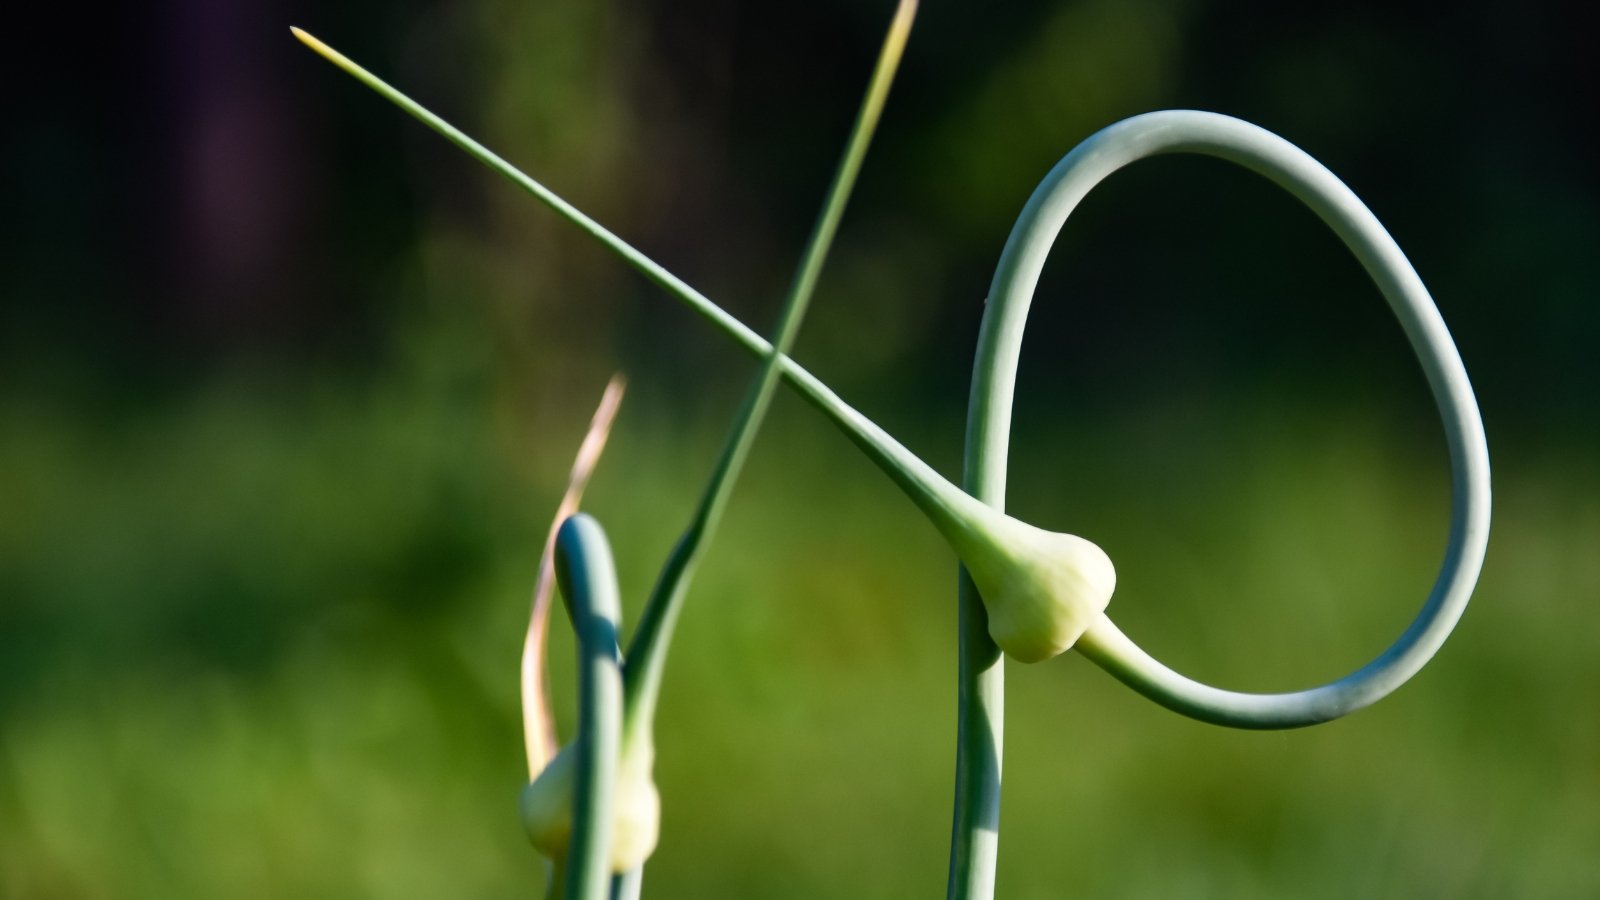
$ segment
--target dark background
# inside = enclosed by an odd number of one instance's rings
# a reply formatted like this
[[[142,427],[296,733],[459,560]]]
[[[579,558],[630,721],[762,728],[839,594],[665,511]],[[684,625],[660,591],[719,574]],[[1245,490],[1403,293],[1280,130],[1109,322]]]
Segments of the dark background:
[[[752,367],[728,342],[539,205],[301,47],[286,28],[302,25],[498,150],[757,328],[767,331],[845,135],[890,11],[888,3],[607,2],[324,4],[184,0],[102,11],[40,5],[9,13],[0,305],[0,897],[513,896],[536,890],[540,870],[510,811],[522,775],[513,678],[537,550],[589,411],[612,370],[628,372],[631,391],[589,504],[611,532],[633,611],[687,514]],[[1126,115],[1177,106],[1232,113],[1288,137],[1343,177],[1389,227],[1433,292],[1475,381],[1496,469],[1497,515],[1482,587],[1455,637],[1417,681],[1366,714],[1301,733],[1244,735],[1176,719],[1073,658],[1013,669],[1000,890],[1005,897],[1593,896],[1600,891],[1600,670],[1591,651],[1600,592],[1600,456],[1596,55],[1574,5],[1344,3],[1336,7],[1186,0],[927,3],[796,355],[944,473],[957,472],[971,351],[991,270],[1015,216],[1044,171],[1084,136]],[[1019,396],[1011,505],[1028,520],[1094,537],[1119,564],[1113,616],[1162,660],[1226,687],[1284,690],[1339,676],[1379,652],[1423,600],[1443,547],[1448,483],[1436,415],[1397,326],[1355,263],[1313,216],[1265,182],[1213,160],[1164,157],[1117,174],[1091,196],[1061,235],[1035,305]],[[953,563],[930,529],[814,412],[781,400],[687,610],[667,681],[660,765],[666,834],[646,887],[659,896],[922,896],[942,886],[954,739]],[[571,671],[563,635],[554,671]]]

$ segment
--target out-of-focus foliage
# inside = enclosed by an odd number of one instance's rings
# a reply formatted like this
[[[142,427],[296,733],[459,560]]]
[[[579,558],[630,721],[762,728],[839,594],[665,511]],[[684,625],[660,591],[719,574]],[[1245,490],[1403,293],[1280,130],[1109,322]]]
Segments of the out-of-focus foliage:
[[[303,7],[163,2],[84,40],[82,70],[28,79],[3,136],[9,200],[0,255],[0,898],[527,896],[541,874],[517,827],[516,658],[540,540],[589,409],[613,367],[634,384],[587,505],[609,528],[633,613],[684,520],[750,367],[732,348],[540,209],[303,52],[285,30],[304,24],[457,120],[760,328],[766,327],[852,113],[890,4],[616,3],[577,0]],[[1456,635],[1419,679],[1376,708],[1328,726],[1282,734],[1236,733],[1188,722],[1147,704],[1075,657],[1011,670],[999,893],[1008,897],[1594,896],[1600,893],[1600,663],[1591,648],[1600,611],[1600,454],[1595,451],[1600,211],[1593,167],[1594,56],[1557,7],[1227,4],[1216,1],[925,3],[910,51],[798,356],[946,473],[957,470],[966,378],[982,294],[1012,218],[1049,164],[1095,127],[1146,109],[1188,105],[1237,114],[1288,136],[1342,175],[1392,229],[1438,297],[1483,399],[1497,481],[1497,515],[1482,587]],[[1424,386],[1379,298],[1311,216],[1251,177],[1203,160],[1155,160],[1112,179],[1067,227],[1040,292],[1019,399],[1012,510],[1099,541],[1119,564],[1118,622],[1180,670],[1242,688],[1289,688],[1339,675],[1379,651],[1423,600],[1445,539],[1446,467]],[[659,739],[665,837],[645,883],[652,896],[924,896],[942,888],[954,743],[954,565],[930,528],[810,410],[780,402],[691,598],[668,673]],[[571,671],[570,641],[558,638],[553,671]]]

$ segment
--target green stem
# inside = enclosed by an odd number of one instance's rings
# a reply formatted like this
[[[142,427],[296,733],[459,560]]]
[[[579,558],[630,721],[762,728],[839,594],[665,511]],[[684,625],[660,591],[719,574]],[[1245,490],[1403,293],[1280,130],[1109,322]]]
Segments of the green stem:
[[[565,895],[566,888],[565,865],[565,858],[558,858],[551,861],[551,871],[546,893],[547,900],[561,900]]]
[[[973,509],[972,500],[872,422],[842,400],[822,382],[784,354],[774,354],[774,346],[688,284],[521,171],[421,105],[303,30],[295,28],[293,34],[311,49],[452,142],[492,170],[511,181],[603,244],[657,285],[708,320],[741,347],[764,363],[776,356],[776,368],[808,403],[828,417],[926,512],[944,532],[963,527],[962,516]],[[901,22],[912,4],[903,2],[895,22]]]
[[[1082,141],[1047,174],[1025,206],[1006,245],[992,285],[974,397],[993,397],[993,427],[1002,429],[1009,416],[1016,361],[1032,295],[1055,238],[1083,197],[1107,176],[1143,158],[1168,153],[1197,153],[1232,162],[1277,184],[1312,210],[1350,250],[1388,303],[1412,347],[1435,400],[1444,428],[1453,479],[1450,528],[1443,562],[1427,600],[1405,631],[1372,661],[1341,679],[1302,691],[1262,694],[1224,690],[1189,679],[1154,660],[1103,615],[1083,635],[1076,648],[1119,680],[1174,711],[1215,724],[1255,729],[1300,727],[1336,718],[1380,700],[1416,673],[1438,650],[1466,608],[1484,560],[1491,515],[1490,465],[1480,413],[1462,360],[1430,293],[1391,235],[1358,197],[1328,169],[1295,145],[1257,126],[1219,114],[1189,110],[1166,110],[1139,115],[1113,124]]]
[[[646,741],[656,707],[668,644],[695,568],[717,526],[778,383],[854,185],[902,55],[916,7],[915,0],[902,0],[886,37],[871,80],[828,193],[786,297],[773,345],[765,352],[762,367],[748,393],[701,500],[661,574],[630,645],[625,675],[626,741]]]
[[[613,559],[603,531],[594,519],[581,513],[568,518],[561,527],[557,540],[557,573],[578,640],[580,687],[571,837],[565,864],[556,870],[565,875],[564,900],[605,900],[609,896],[612,820],[622,728],[622,682],[618,630],[620,604]]]
[[[993,897],[998,847],[1004,732],[1004,669],[1002,653],[989,635],[987,611],[964,565],[958,575],[958,727],[956,778],[947,892],[948,900],[988,900]],[[1016,355],[1003,352],[1002,330],[994,324],[1002,306],[991,298],[985,306],[969,400],[963,485],[972,496],[1001,513],[1004,508],[1009,444],[1010,396],[1005,387],[1015,382]]]
[[[610,900],[639,900],[642,886],[643,867],[641,866],[614,876],[611,885]]]
[[[666,269],[583,213],[553,192],[414,100],[304,30],[292,26],[291,33],[312,50],[524,190],[533,195],[563,217],[610,249],[642,274],[722,327],[758,355],[765,352],[765,343],[759,336]]]

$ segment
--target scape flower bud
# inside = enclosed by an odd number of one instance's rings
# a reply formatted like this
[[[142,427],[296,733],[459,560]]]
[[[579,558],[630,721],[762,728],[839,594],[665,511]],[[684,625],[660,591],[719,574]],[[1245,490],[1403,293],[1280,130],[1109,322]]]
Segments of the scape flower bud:
[[[1072,646],[1106,608],[1116,585],[1115,568],[1106,553],[1096,544],[1078,536],[1045,530],[993,511],[967,527],[947,530],[945,534],[968,570],[987,610],[989,635],[1004,652],[1020,662],[1036,662],[1054,657]]]
[[[1106,608],[1115,587],[1115,570],[1108,556],[1096,544],[1077,536],[1040,529],[1000,512],[952,484],[861,414],[846,406],[824,387],[796,376],[797,387],[822,411],[911,499],[944,537],[971,575],[988,613],[990,638],[1008,655],[1021,662],[1040,662],[1069,649]]]
[[[651,774],[652,752],[624,753],[617,770],[612,812],[610,868],[613,873],[627,872],[642,865],[654,850],[659,837],[660,796]],[[571,839],[573,802],[576,773],[576,756],[570,743],[561,750],[541,773],[522,789],[519,800],[519,811],[526,833],[535,848],[552,860],[564,859]]]

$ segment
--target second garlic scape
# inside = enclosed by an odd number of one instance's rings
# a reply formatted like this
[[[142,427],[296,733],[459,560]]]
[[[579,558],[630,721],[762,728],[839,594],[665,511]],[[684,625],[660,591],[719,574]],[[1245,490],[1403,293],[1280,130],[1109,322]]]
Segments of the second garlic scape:
[[[615,790],[610,809],[610,872],[619,874],[641,866],[655,849],[658,840],[661,808],[660,796],[652,776],[653,752],[624,752],[617,765]],[[519,810],[524,828],[532,845],[551,860],[560,860],[566,857],[573,827],[573,799],[576,776],[572,744],[562,749],[542,772],[523,788],[519,800]]]

